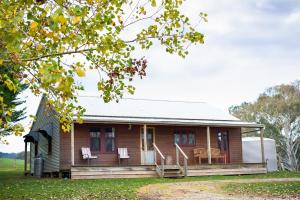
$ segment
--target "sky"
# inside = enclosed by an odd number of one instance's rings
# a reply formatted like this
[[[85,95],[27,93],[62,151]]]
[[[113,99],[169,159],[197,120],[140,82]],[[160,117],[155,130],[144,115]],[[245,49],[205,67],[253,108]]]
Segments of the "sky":
[[[300,78],[300,0],[294,0],[187,0],[181,10],[193,20],[202,12],[208,13],[208,23],[201,22],[197,29],[205,35],[205,44],[200,46],[190,46],[189,55],[184,59],[168,54],[161,48],[157,46],[146,52],[137,52],[146,57],[149,62],[147,73],[147,77],[141,80],[137,78],[134,82],[136,89],[134,98],[142,98],[199,101],[205,101],[219,108],[227,111],[229,106],[239,104],[245,101],[249,102],[254,101],[266,88],[280,84],[289,83]],[[25,149],[22,137],[8,136],[9,145],[0,144],[0,152],[19,152]],[[40,99],[27,92],[24,96],[27,101],[27,114],[35,114]],[[87,77],[80,80],[86,88],[88,94],[95,92],[95,85],[98,77],[91,73]],[[24,120],[25,127],[29,127],[30,121]]]

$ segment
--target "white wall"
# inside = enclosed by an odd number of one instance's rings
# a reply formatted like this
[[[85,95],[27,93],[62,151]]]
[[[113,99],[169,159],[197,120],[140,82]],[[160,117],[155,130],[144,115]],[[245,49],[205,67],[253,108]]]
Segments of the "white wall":
[[[243,162],[246,163],[261,163],[262,158],[261,157],[261,147],[260,138],[258,137],[244,137],[246,138],[242,138],[243,156]],[[274,139],[264,138],[264,145],[265,159],[267,163],[267,170],[270,171],[274,171],[278,170],[277,163],[277,156],[275,143]]]

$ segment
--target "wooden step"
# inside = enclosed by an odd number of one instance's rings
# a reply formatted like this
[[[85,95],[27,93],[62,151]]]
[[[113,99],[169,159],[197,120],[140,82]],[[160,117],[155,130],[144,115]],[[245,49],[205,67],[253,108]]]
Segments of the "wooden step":
[[[97,166],[83,167],[73,166],[71,169],[71,171],[133,171],[150,170],[155,170],[155,167],[153,166],[135,166],[117,167],[95,167]]]
[[[166,167],[165,165],[164,172],[164,178],[183,178],[184,176],[180,168],[176,165],[167,165]]]
[[[157,175],[154,167],[152,166],[137,166],[115,167],[91,167],[77,166],[71,168],[71,178],[74,179],[92,179],[113,178],[129,178],[148,177],[157,177]]]
[[[167,178],[183,178],[184,177],[183,173],[179,170],[175,170],[177,171],[165,171],[164,173],[164,177]]]
[[[179,170],[180,168],[176,165],[165,165],[164,168],[166,170],[170,170],[174,169],[175,170]]]
[[[72,175],[86,175],[90,176],[97,175],[122,175],[120,174],[129,175],[147,175],[147,174],[151,175],[155,174],[155,171],[104,171],[106,172],[100,171],[92,171],[94,172],[88,171],[76,171],[74,172],[73,170]]]
[[[193,170],[188,170],[188,172],[187,176],[201,176],[218,175],[237,175],[254,174],[262,174],[267,173],[267,172],[266,168],[252,168],[254,169],[248,168],[240,168],[238,169],[218,169],[200,170],[199,169]]]
[[[148,174],[144,175],[140,174],[137,175],[133,174],[129,175],[127,174],[123,175],[125,174],[111,175],[94,175],[90,176],[80,175],[81,176],[74,175],[76,176],[71,175],[71,178],[74,179],[102,179],[119,178],[140,178],[153,177],[157,177],[157,174],[155,173],[150,175]]]
[[[184,178],[184,175],[179,174],[177,175],[164,175],[164,178]]]

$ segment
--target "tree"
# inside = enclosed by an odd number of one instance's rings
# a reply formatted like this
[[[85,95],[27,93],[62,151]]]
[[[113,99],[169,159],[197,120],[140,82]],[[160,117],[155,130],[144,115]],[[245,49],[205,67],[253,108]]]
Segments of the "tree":
[[[77,92],[84,89],[82,85],[75,80],[79,77],[84,77],[87,70],[92,70],[99,74],[99,80],[97,84],[99,92],[105,102],[120,99],[125,92],[134,93],[134,86],[129,83],[137,76],[143,78],[146,74],[147,61],[144,57],[136,58],[133,54],[140,49],[150,49],[154,44],[159,44],[165,48],[166,52],[184,57],[188,54],[188,47],[192,44],[204,44],[204,35],[196,30],[198,23],[193,25],[188,17],[180,11],[183,0],[62,0],[3,0],[0,5],[0,66],[13,66],[14,77],[10,78],[1,73],[0,78],[11,91],[17,91],[18,85],[13,84],[17,81],[25,83],[35,95],[46,95],[49,106],[59,112],[58,116],[64,131],[69,131],[72,118],[77,116],[79,122],[81,122],[81,116],[85,109],[76,103]],[[11,112],[11,107],[0,100],[2,107],[2,114]],[[206,20],[207,14],[200,12],[199,21]]]
[[[279,161],[283,164],[283,168],[291,170],[300,170],[300,81],[296,81],[291,84],[284,84],[272,87],[268,89],[262,94],[259,97],[254,103],[243,103],[238,106],[233,106],[228,110],[235,116],[243,120],[249,121],[253,121],[264,124],[266,128],[265,135],[276,140],[278,147],[277,149]]]
[[[2,138],[4,137],[11,134],[14,132],[18,135],[22,133],[23,129],[21,125],[17,122],[25,118],[25,109],[27,108],[22,107],[24,108],[17,107],[25,103],[25,100],[21,100],[18,96],[20,93],[24,91],[27,87],[26,85],[16,81],[17,80],[13,78],[14,74],[12,70],[11,72],[12,67],[5,66],[1,66],[3,67],[0,67],[0,74],[4,74],[3,79],[0,79],[0,102],[2,102],[2,106],[5,105],[9,105],[10,107],[10,111],[6,113],[2,113],[5,108],[3,106],[0,110],[0,142],[7,142]],[[11,90],[5,81],[10,80],[14,81],[12,84],[16,86],[16,90]]]

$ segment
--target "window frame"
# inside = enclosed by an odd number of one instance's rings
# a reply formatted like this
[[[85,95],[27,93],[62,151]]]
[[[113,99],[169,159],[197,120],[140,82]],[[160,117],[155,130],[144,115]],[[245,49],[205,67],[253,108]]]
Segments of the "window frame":
[[[101,152],[102,143],[100,142],[102,142],[101,139],[102,134],[101,129],[90,129],[89,132],[89,145],[91,152]],[[98,150],[96,150],[92,149],[92,138],[98,138],[99,142],[99,145]],[[99,137],[91,137],[91,133],[97,133],[97,132],[99,133]]]
[[[108,154],[112,153],[116,153],[117,146],[116,143],[116,132],[114,127],[105,127],[104,126],[103,131],[104,129],[103,134],[104,132],[103,136],[103,140],[102,140],[104,145],[103,146],[102,153],[106,153]],[[106,142],[107,136],[106,138],[106,133],[110,133],[111,132],[106,132],[106,128],[107,129],[110,128],[112,129],[112,132],[114,136],[115,137],[107,137],[111,139],[112,138],[114,143],[114,150],[112,151],[107,151],[106,148],[107,140]]]
[[[195,147],[196,145],[196,131],[191,129],[174,129],[173,134],[173,138],[174,146],[176,142],[175,140],[175,136],[176,134],[179,135],[179,143],[176,143],[180,146],[187,147]],[[189,144],[189,141],[190,135],[194,135],[194,142],[193,144]],[[183,135],[186,135],[186,143],[182,143],[183,139]]]
[[[116,128],[111,126],[104,126],[106,127],[96,128],[90,128],[89,133],[90,134],[92,132],[98,132],[100,133],[99,142],[99,150],[92,150],[91,148],[92,140],[91,142],[91,137],[89,134],[89,146],[91,150],[91,152],[100,154],[115,154],[117,151],[117,147],[116,132]],[[106,129],[107,129],[110,128],[113,130],[114,136],[113,141],[115,146],[114,151],[106,151]]]

